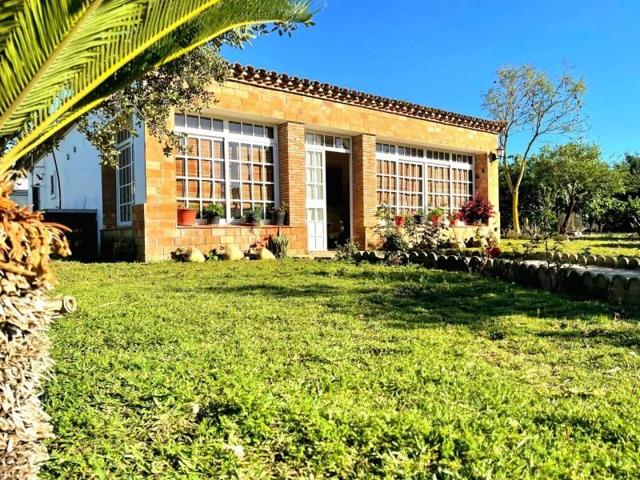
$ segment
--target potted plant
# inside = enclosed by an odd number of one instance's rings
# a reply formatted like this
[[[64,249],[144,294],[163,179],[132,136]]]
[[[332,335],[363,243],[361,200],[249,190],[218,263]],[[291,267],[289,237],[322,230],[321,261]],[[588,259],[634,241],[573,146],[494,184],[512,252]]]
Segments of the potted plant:
[[[423,225],[427,223],[427,216],[423,209],[418,209],[414,214],[414,222],[417,224]]]
[[[225,210],[223,205],[216,203],[205,206],[203,210],[203,215],[207,220],[209,224],[214,224],[216,225],[220,223],[220,218],[225,215]]]
[[[466,225],[465,224],[463,212],[459,210],[451,216],[451,224],[458,227]]]
[[[199,210],[191,208],[185,207],[177,207],[177,221],[178,225],[183,226],[190,226],[196,224],[196,219],[198,211]]]
[[[273,209],[273,220],[275,224],[280,226],[285,224],[285,218],[288,208],[287,202],[280,202],[279,206]]]
[[[460,211],[465,222],[469,225],[475,225],[479,224],[484,225],[488,224],[488,219],[494,216],[494,210],[492,205],[488,200],[482,199],[476,196],[461,206]]]
[[[432,224],[437,225],[441,223],[442,223],[442,218],[444,214],[444,212],[442,208],[432,208],[429,213],[429,217],[432,223]]]
[[[263,218],[263,213],[262,209],[258,207],[255,207],[245,212],[245,223],[252,225],[261,225]]]
[[[394,219],[395,221],[395,225],[399,227],[401,227],[405,225],[406,217],[403,215],[396,215]]]

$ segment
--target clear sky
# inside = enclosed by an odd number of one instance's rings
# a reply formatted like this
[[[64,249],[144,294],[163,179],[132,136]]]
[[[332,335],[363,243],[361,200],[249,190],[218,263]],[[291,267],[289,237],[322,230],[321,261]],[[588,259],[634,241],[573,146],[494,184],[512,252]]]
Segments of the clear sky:
[[[531,64],[552,74],[558,74],[566,63],[572,67],[575,76],[584,78],[587,88],[585,111],[590,127],[585,138],[601,145],[605,158],[615,160],[628,151],[640,151],[640,0],[321,0],[315,27],[300,29],[290,38],[275,35],[259,38],[244,50],[225,49],[224,54],[229,60],[288,73],[372,93],[472,115],[486,116],[482,109],[481,94],[490,87],[497,68],[504,65]]]

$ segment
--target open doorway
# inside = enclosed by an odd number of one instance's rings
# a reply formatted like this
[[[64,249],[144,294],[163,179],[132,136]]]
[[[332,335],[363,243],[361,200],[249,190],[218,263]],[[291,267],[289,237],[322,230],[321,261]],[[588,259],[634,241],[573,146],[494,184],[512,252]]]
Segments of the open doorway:
[[[327,228],[327,246],[329,250],[334,249],[338,246],[343,244],[349,239],[351,227],[350,222],[350,155],[346,153],[326,151],[326,196]]]

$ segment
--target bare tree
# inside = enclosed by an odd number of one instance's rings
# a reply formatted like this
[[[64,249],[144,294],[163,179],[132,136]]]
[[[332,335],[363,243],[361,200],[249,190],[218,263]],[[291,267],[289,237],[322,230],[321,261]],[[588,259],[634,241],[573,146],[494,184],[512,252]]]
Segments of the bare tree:
[[[582,80],[576,80],[566,71],[556,79],[552,80],[543,72],[538,71],[529,65],[517,67],[506,66],[499,69],[494,84],[483,96],[483,105],[492,117],[505,123],[505,127],[499,137],[500,146],[504,149],[503,161],[505,179],[512,197],[513,229],[518,236],[521,232],[519,217],[519,195],[520,187],[533,147],[541,138],[561,134],[571,134],[583,129],[585,123],[581,114],[585,85]],[[522,153],[509,155],[509,139],[516,134],[527,134],[528,141]]]

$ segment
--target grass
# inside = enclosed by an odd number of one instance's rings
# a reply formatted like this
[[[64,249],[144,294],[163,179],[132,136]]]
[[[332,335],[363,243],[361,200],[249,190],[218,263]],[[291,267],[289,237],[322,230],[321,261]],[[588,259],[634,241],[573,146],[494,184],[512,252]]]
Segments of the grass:
[[[578,302],[546,292],[521,289],[497,280],[411,267],[358,266],[306,261],[187,264],[59,264],[59,294],[75,294],[81,310],[56,322],[52,332],[56,373],[43,398],[58,437],[49,444],[52,456],[41,477],[45,479],[62,478],[244,478],[638,478],[640,474],[640,337],[637,311],[621,311],[602,303]]]
[[[627,234],[592,234],[577,238],[571,238],[563,243],[563,252],[568,253],[583,254],[588,248],[589,254],[596,255],[602,255],[640,257],[640,238],[636,236],[634,237]],[[501,249],[506,252],[512,252],[518,249],[522,252],[526,240],[504,239],[501,242]],[[542,246],[539,250],[543,250]]]

